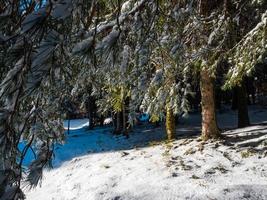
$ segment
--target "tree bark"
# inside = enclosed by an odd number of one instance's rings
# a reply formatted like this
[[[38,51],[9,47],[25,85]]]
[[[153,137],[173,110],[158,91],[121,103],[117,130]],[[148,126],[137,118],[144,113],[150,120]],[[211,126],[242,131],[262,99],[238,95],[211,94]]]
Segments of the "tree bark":
[[[70,133],[70,116],[68,116],[68,136]]]
[[[238,89],[236,85],[232,90],[232,100],[231,109],[233,110],[237,110],[238,108]]]
[[[93,96],[89,96],[86,102],[87,115],[89,120],[89,125],[88,129],[90,130],[94,129],[95,126],[96,114],[97,107],[95,102],[95,98]]]
[[[201,98],[202,118],[202,140],[215,139],[219,137],[220,137],[220,132],[217,125],[216,118],[215,110],[214,91],[214,81],[209,72],[207,69],[202,69],[201,72],[200,89],[201,87]]]
[[[104,126],[104,122],[105,118],[103,115],[100,115],[100,116],[99,122],[100,120],[99,124],[101,128],[102,127]]]
[[[218,128],[216,120],[215,107],[214,85],[214,81],[211,75],[211,74],[207,68],[207,66],[203,66],[200,73],[200,82],[201,98],[202,120],[202,138],[203,140],[214,139],[220,137],[220,132]],[[199,3],[199,11],[200,15],[207,17],[208,16],[215,5],[213,0],[200,0]],[[207,33],[203,33],[201,34],[205,34]]]
[[[117,112],[116,111],[115,116],[114,131],[112,132],[116,135],[118,135],[122,133],[123,123],[122,114],[123,116],[122,112]]]
[[[175,137],[175,117],[171,108],[167,107],[166,120],[166,127],[167,139],[170,140],[174,139]]]
[[[88,115],[89,121],[89,125],[88,129],[90,130],[94,129],[94,122],[92,113],[89,112]]]
[[[249,114],[248,116],[247,94],[246,88],[245,81],[242,81],[241,86],[239,86],[237,87],[237,91],[238,101],[237,99],[238,105],[238,128],[246,127],[250,125]]]
[[[123,104],[122,109],[122,130],[124,135],[127,136],[128,136],[127,127],[127,114],[126,113],[125,104]]]
[[[116,130],[116,134],[120,134],[122,130],[122,114],[123,113],[119,112],[117,114],[117,119]]]

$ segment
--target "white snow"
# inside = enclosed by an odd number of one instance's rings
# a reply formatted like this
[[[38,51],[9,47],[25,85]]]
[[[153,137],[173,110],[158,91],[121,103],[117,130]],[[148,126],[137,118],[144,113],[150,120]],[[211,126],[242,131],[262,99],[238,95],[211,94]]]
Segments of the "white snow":
[[[70,120],[70,125],[69,129],[72,130],[76,130],[81,129],[85,127],[88,127],[89,125],[89,119],[85,118],[83,119],[74,119]],[[68,130],[68,120],[65,120],[63,126],[64,124],[64,129],[67,130]]]
[[[112,123],[112,118],[110,116],[108,119],[107,117],[104,121],[104,125],[107,125]]]
[[[27,199],[34,200],[143,200],[216,199],[220,200],[229,199],[267,199],[267,147],[266,142],[267,124],[259,124],[247,128],[230,130],[223,133],[228,140],[205,143],[199,139],[199,114],[192,114],[186,119],[181,121],[177,128],[177,140],[168,143],[162,140],[165,136],[163,128],[146,124],[139,126],[131,133],[129,139],[119,136],[113,136],[109,127],[90,131],[76,128],[81,126],[89,120],[80,120],[72,121],[72,130],[64,146],[57,146],[55,154],[54,169],[45,171],[42,186],[30,191],[26,191]],[[218,115],[219,121],[224,121],[221,127],[231,128],[236,121],[235,114],[228,111]],[[253,123],[267,121],[267,109],[253,108],[250,112]]]
[[[90,49],[92,47],[94,38],[92,37],[90,37],[88,38],[84,40],[83,40],[75,45],[72,50],[72,53],[75,54],[82,53],[80,52],[86,51]]]

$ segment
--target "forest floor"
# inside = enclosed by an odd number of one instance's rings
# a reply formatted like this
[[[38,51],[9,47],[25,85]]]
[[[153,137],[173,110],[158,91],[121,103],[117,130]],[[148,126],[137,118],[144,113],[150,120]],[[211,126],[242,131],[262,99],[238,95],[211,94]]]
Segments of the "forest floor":
[[[128,139],[122,136],[113,136],[109,127],[87,131],[86,126],[87,120],[71,120],[71,131],[67,136],[65,145],[57,145],[53,162],[55,168],[45,171],[41,187],[29,191],[25,189],[27,199],[33,200],[163,200],[198,199],[208,200],[241,199],[267,199],[267,108],[252,106],[250,110],[250,115],[253,126],[241,129],[234,129],[237,120],[236,113],[227,108],[218,114],[218,121],[223,133],[224,139],[220,141],[202,142],[199,137],[200,127],[200,114],[190,114],[188,118],[181,120],[177,128],[176,140],[169,142],[164,141],[165,136],[163,127],[154,127],[148,124],[144,124],[135,128]]]

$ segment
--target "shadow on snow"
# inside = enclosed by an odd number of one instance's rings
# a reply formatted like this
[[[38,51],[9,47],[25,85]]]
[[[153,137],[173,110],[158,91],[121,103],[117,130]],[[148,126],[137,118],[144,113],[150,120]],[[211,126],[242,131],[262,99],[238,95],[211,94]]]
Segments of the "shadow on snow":
[[[66,161],[72,160],[73,158],[95,153],[99,153],[129,150],[136,148],[143,148],[150,145],[151,142],[157,142],[164,141],[166,137],[164,126],[156,127],[150,124],[143,124],[136,127],[129,134],[130,138],[126,139],[124,135],[112,135],[112,127],[96,128],[93,130],[88,130],[86,126],[79,129],[70,130],[68,135],[68,131],[66,131],[66,140],[64,145],[55,145],[53,164],[54,168],[61,166]],[[201,121],[201,117],[200,113],[192,113],[186,118],[180,120],[176,130],[176,139],[180,139],[196,137],[200,134]],[[225,144],[231,146],[236,143],[248,140],[252,140],[251,144],[257,143],[257,140],[253,142],[254,139],[262,137],[267,134],[263,125],[257,125],[256,130],[246,129],[239,129],[244,133],[249,133],[237,136],[237,132],[233,131],[227,131],[225,135],[226,140]],[[234,129],[237,123],[237,117],[236,112],[232,111],[228,108],[223,112],[219,112],[217,118],[219,127],[223,130],[230,130]],[[260,108],[250,107],[250,117],[252,123],[260,123],[258,122],[266,123],[267,117],[267,110]],[[33,158],[33,153],[29,152],[24,163],[27,167]],[[21,143],[19,148],[23,148],[23,143]],[[254,134],[249,134],[252,130]]]

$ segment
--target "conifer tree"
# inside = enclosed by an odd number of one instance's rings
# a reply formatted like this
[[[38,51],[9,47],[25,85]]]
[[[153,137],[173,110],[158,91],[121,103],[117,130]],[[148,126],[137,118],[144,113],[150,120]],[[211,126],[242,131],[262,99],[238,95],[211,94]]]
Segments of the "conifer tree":
[[[0,101],[0,199],[25,199],[21,187],[21,181],[24,172],[22,166],[26,153],[34,146],[36,150],[36,159],[31,163],[27,172],[26,180],[30,186],[36,186],[41,178],[43,168],[49,165],[52,158],[54,142],[63,142],[64,134],[62,119],[64,112],[62,106],[67,97],[84,93],[83,104],[89,96],[95,97],[99,113],[109,114],[122,112],[122,125],[116,125],[125,132],[129,124],[134,125],[135,111],[141,107],[150,113],[152,121],[167,118],[166,126],[169,139],[173,138],[175,132],[174,115],[185,113],[189,110],[187,97],[192,92],[188,76],[192,70],[199,70],[201,78],[202,112],[202,135],[204,140],[221,136],[216,123],[214,97],[214,82],[216,67],[222,58],[228,59],[231,64],[224,87],[230,88],[241,83],[244,77],[250,75],[255,65],[260,62],[266,54],[266,24],[267,18],[265,1],[254,1],[236,2],[241,9],[228,16],[224,9],[229,0],[222,1],[202,0],[197,2],[193,0],[177,1],[135,0],[119,1],[91,0],[9,1],[0,0],[0,58],[1,70]],[[240,36],[229,49],[226,45],[234,31],[231,27],[231,22],[238,21],[238,13],[248,17],[250,13],[242,12],[244,8],[257,9],[257,16]],[[28,143],[22,151],[17,148],[21,139]]]

